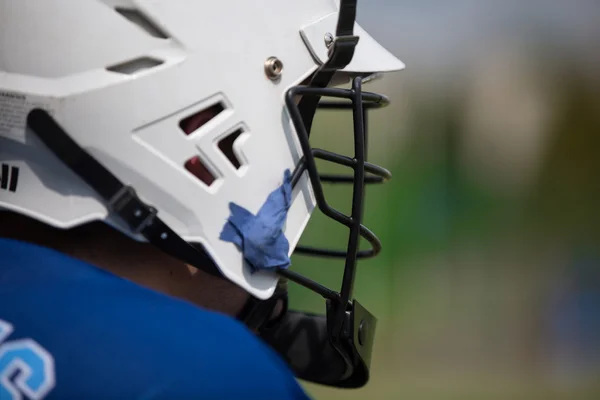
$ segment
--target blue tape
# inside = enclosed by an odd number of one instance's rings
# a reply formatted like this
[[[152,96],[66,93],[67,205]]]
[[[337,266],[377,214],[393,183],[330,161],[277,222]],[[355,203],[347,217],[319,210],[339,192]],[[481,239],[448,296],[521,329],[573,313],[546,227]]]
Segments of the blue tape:
[[[256,216],[246,209],[234,203],[229,204],[231,213],[220,235],[221,240],[233,243],[242,251],[244,258],[254,272],[261,270],[287,269],[291,264],[289,256],[289,243],[283,232],[283,227],[287,218],[287,214],[291,204],[292,187],[290,170],[285,170],[283,184],[269,195],[265,203],[260,209]]]

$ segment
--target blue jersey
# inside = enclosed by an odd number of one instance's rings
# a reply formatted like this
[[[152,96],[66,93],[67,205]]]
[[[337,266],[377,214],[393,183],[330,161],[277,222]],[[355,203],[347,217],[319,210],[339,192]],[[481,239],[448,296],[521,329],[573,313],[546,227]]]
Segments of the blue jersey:
[[[308,399],[284,361],[240,323],[224,315],[203,310],[193,305],[141,287],[98,268],[53,251],[22,242],[0,239],[0,399],[168,399],[172,400],[183,399]]]

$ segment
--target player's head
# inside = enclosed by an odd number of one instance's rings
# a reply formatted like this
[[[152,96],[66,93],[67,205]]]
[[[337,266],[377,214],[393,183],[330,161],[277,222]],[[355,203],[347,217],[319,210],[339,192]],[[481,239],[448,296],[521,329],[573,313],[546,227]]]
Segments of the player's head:
[[[342,335],[342,324],[358,324],[362,321],[349,303],[356,259],[377,254],[380,242],[361,223],[363,182],[378,182],[390,176],[383,168],[364,163],[365,110],[387,104],[384,96],[362,91],[362,81],[376,73],[401,70],[404,66],[355,23],[356,0],[209,1],[197,0],[0,0],[0,34],[9,40],[0,40],[0,160],[2,164],[1,208],[61,229],[71,229],[98,220],[139,242],[147,242],[155,248],[198,269],[231,282],[259,300],[271,299],[282,277],[301,283],[329,299],[333,335]],[[346,157],[310,148],[309,139],[313,116],[321,98],[352,100],[336,106],[349,109],[354,120],[354,133],[345,139],[355,142],[356,154]],[[288,257],[294,249],[319,255],[334,256],[347,260],[343,287],[338,294],[290,271]],[[328,216],[350,228],[348,250],[297,249],[297,244],[315,205]],[[324,180],[348,182],[355,185],[352,216],[345,216],[327,206],[314,160],[320,158],[350,167],[355,172],[350,178],[329,177]],[[357,252],[359,236],[370,241],[372,251]],[[352,80],[352,90],[327,88],[333,84]],[[369,358],[359,350],[347,351],[351,357]]]

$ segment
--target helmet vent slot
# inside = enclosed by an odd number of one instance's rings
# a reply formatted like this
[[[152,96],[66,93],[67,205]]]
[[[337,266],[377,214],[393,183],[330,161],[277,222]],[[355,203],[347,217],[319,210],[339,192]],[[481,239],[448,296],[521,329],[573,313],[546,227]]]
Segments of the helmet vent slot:
[[[223,111],[224,111],[225,107],[223,103],[219,102],[207,108],[201,110],[185,118],[180,121],[179,125],[183,132],[188,136],[195,132],[203,126],[213,119]]]
[[[234,147],[235,142],[238,138],[243,132],[242,129],[239,129],[229,134],[219,141],[218,146],[221,151],[235,168],[239,170],[242,165],[242,163],[235,150]]]
[[[156,67],[164,63],[164,61],[149,57],[140,57],[135,59],[114,65],[106,67],[106,70],[117,73],[128,75],[134,75],[142,71],[148,70]]]
[[[215,175],[208,169],[207,165],[203,162],[199,156],[195,156],[186,161],[184,166],[188,172],[189,172],[198,179],[205,184],[210,187],[214,183],[216,179]]]
[[[143,13],[136,9],[121,7],[115,7],[115,11],[120,14],[125,18],[132,23],[136,25],[146,33],[153,37],[161,39],[167,39],[170,37],[166,34],[155,24],[146,16]]]

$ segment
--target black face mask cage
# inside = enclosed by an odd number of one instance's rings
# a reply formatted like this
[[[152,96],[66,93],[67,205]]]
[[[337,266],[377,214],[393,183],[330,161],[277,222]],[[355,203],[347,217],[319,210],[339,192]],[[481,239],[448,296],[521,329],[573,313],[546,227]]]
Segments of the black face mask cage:
[[[286,92],[285,102],[299,139],[303,155],[292,176],[292,184],[296,185],[303,172],[307,171],[318,208],[328,217],[349,228],[348,242],[346,251],[298,246],[295,251],[299,254],[345,259],[342,285],[339,293],[293,271],[287,270],[279,271],[280,276],[316,292],[327,300],[326,327],[327,333],[325,342],[313,333],[313,345],[305,343],[300,346],[309,351],[315,367],[301,368],[297,364],[295,370],[299,377],[315,382],[340,387],[361,387],[368,381],[370,361],[376,323],[376,319],[354,299],[351,303],[357,260],[373,257],[381,251],[381,244],[378,238],[362,224],[365,184],[383,182],[391,178],[391,174],[383,168],[366,162],[367,126],[367,110],[389,105],[388,99],[382,95],[362,91],[362,85],[368,74],[354,78],[351,89],[329,88],[328,86],[336,73],[345,69],[351,63],[359,39],[354,33],[357,0],[340,0],[340,9],[335,38],[329,50],[329,58],[314,74],[309,85],[292,87]],[[352,110],[354,133],[354,158],[310,147],[309,138],[315,114],[318,108],[333,110]],[[263,330],[262,335],[294,366],[294,339],[278,338],[278,331],[295,330],[317,325],[322,326],[313,316],[305,315],[298,326],[283,315],[278,326]],[[353,185],[351,215],[347,216],[331,207],[326,201],[322,185],[324,183],[349,183]],[[336,175],[319,175],[315,162],[316,158],[351,168],[353,172],[352,176]],[[254,307],[255,315],[268,315],[276,300]],[[318,365],[326,364],[337,372],[325,379],[320,372]],[[366,239],[372,247],[368,250],[359,250],[360,238]],[[320,102],[322,97],[336,99],[332,101]],[[295,99],[301,96],[301,100],[297,105]]]
[[[349,375],[357,373],[356,368],[366,368],[367,376],[376,319],[355,301],[351,303],[357,260],[375,257],[381,251],[381,242],[371,231],[362,224],[365,192],[365,184],[385,182],[391,178],[390,172],[379,166],[366,162],[367,128],[367,114],[370,109],[385,107],[390,103],[384,95],[362,91],[363,77],[353,78],[351,89],[313,87],[309,86],[296,86],[289,89],[285,100],[304,155],[298,164],[292,175],[292,185],[296,184],[304,172],[308,174],[319,210],[328,217],[349,228],[348,244],[346,250],[338,250],[299,246],[295,249],[295,253],[304,255],[345,259],[342,283],[339,293],[332,290],[294,271],[288,270],[279,271],[280,275],[321,295],[327,300],[327,329],[332,344],[348,366],[346,370]],[[309,134],[305,121],[312,123],[313,115],[303,115],[301,104],[297,105],[295,101],[297,97],[318,99],[332,97],[336,101],[322,101],[318,103],[316,109],[351,111],[353,116],[354,158],[321,149],[310,147]],[[353,184],[351,215],[345,215],[327,204],[322,183],[341,184]],[[354,173],[350,175],[319,175],[316,164],[316,158],[351,168]],[[360,238],[367,239],[371,248],[367,250],[359,250]]]
[[[296,86],[288,90],[286,97],[286,104],[297,132],[304,155],[292,175],[292,185],[296,184],[304,172],[308,172],[318,208],[328,217],[346,226],[350,231],[346,251],[298,246],[294,252],[302,255],[341,258],[345,258],[345,263],[342,284],[339,294],[309,279],[292,271],[279,271],[281,275],[320,294],[325,298],[340,305],[347,304],[351,298],[357,260],[376,256],[381,251],[381,242],[371,231],[362,224],[365,183],[383,183],[391,178],[390,172],[383,168],[366,162],[366,147],[367,137],[366,116],[369,109],[384,107],[389,104],[388,98],[379,94],[362,91],[362,77],[358,77],[353,80],[352,89],[326,88],[318,88],[307,86]],[[311,96],[323,98],[347,99],[351,102],[336,101],[320,102],[318,108],[330,110],[351,110],[353,114],[354,130],[354,145],[355,153],[353,158],[324,150],[310,147],[309,134],[306,128],[300,109],[294,100],[297,96]],[[345,215],[327,204],[323,189],[322,182],[329,183],[348,183],[353,185],[351,216]],[[351,168],[354,172],[352,176],[342,175],[320,175],[316,166],[316,158]],[[371,248],[367,250],[358,250],[361,237],[369,242]]]

